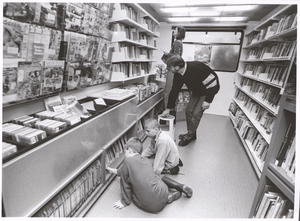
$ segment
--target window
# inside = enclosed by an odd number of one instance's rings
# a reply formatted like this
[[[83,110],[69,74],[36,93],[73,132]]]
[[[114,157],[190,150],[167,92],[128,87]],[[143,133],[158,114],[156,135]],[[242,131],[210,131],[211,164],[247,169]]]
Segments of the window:
[[[200,30],[188,30],[187,28],[185,38],[183,41],[183,54],[182,56],[185,61],[189,61],[198,60],[208,62],[213,70],[218,71],[233,72],[237,70],[241,50],[243,35],[243,31],[228,31]]]

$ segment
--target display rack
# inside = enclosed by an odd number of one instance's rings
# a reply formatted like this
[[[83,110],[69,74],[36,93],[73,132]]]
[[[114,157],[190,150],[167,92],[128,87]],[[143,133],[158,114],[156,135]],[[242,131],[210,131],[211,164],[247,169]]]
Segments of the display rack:
[[[112,167],[118,168],[122,163],[124,156],[122,149],[127,138],[137,135],[137,124],[140,119],[145,116],[153,117],[156,112],[162,111],[163,89],[151,93],[151,96],[142,100],[133,95],[96,113],[92,113],[92,116],[34,145],[27,146],[22,150],[4,159],[2,169],[3,181],[2,190],[3,194],[2,215],[6,217],[83,217],[105,190],[115,176],[107,173],[104,168],[109,159]],[[91,44],[95,50],[90,53],[89,59],[93,59],[94,55],[101,56],[101,48],[97,46],[97,39],[88,39],[94,35],[92,25],[101,25],[99,37],[110,43],[110,31],[104,31],[107,26],[107,14],[97,14],[98,10],[94,10],[99,4],[106,9],[111,9],[106,3],[73,3],[62,3],[65,22],[61,28],[63,33],[70,34],[69,45],[72,41],[72,35],[79,39],[84,35]],[[139,22],[126,18],[123,24],[132,24],[143,36],[149,36],[139,41],[122,39],[116,34],[116,42],[124,42],[149,52],[156,49],[154,45],[154,37],[159,36],[154,31],[158,23],[145,11],[137,4],[126,4],[138,12]],[[96,84],[106,83],[105,86],[89,88],[79,86],[76,91],[70,88],[59,95],[66,95],[79,94],[79,90],[83,91],[83,101],[90,94],[116,87],[115,82],[134,82],[144,78],[145,82],[150,75],[152,58],[142,57],[133,61],[132,58],[128,63],[140,64],[148,64],[144,72],[130,78],[100,81]],[[4,108],[4,121],[10,121],[21,114],[32,115],[44,109],[44,97],[40,99],[34,99],[22,104],[10,105]],[[67,64],[78,62],[68,49],[62,60],[66,59],[66,69],[70,68]],[[74,15],[86,9],[94,9],[86,13],[92,20],[88,23],[89,19]],[[76,26],[71,22],[80,22],[82,30],[73,30]],[[110,62],[110,51],[106,50],[104,61]],[[68,13],[72,15],[76,21],[68,21]],[[97,15],[106,17],[97,21]],[[106,63],[102,62],[94,65],[104,65],[104,71]],[[108,22],[116,23],[116,19]],[[71,7],[77,8],[73,12]],[[78,72],[74,68],[74,74]],[[110,124],[113,118],[114,123]]]
[[[275,166],[275,161],[285,137],[286,131],[290,122],[295,122],[295,104],[287,101],[286,89],[288,80],[291,74],[296,55],[297,33],[297,5],[286,5],[270,18],[263,22],[246,35],[246,39],[240,66],[235,79],[236,92],[229,109],[229,114],[256,173],[259,178],[259,183],[249,217],[263,218],[278,217],[287,217],[291,215],[293,209],[294,195],[294,184],[291,178],[284,173],[282,168]],[[278,197],[276,203],[272,198],[269,208],[262,198],[268,195],[267,193],[273,191],[283,196]],[[288,200],[289,204],[285,206],[283,211],[277,213],[270,209],[278,208],[280,204],[276,204],[280,201]],[[289,174],[294,177],[290,170]],[[295,96],[291,100],[295,100]],[[266,210],[263,212],[262,208]]]

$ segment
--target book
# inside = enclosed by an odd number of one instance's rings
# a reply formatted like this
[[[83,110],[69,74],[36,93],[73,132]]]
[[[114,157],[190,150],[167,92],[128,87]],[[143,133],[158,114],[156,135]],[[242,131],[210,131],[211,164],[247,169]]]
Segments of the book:
[[[281,144],[281,146],[276,158],[275,165],[280,166],[281,166],[287,149],[291,138],[295,130],[295,122],[290,122],[285,133],[285,135]]]
[[[3,58],[21,58],[22,47],[23,39],[23,31],[24,27],[28,27],[23,25],[23,23],[6,18],[4,18],[3,21]]]
[[[18,75],[18,62],[14,60],[12,61],[14,62],[4,62],[3,71],[3,81],[2,100],[3,98],[2,103],[6,103],[18,100],[17,93],[17,85],[18,79],[17,81]]]
[[[62,88],[63,82],[64,71],[65,61],[61,60],[46,60],[48,61],[43,61],[42,80],[42,90],[41,94],[43,95],[55,93],[60,92]]]
[[[22,2],[6,2],[4,3],[3,4],[3,14],[5,17],[9,17],[21,22],[31,22],[35,21],[36,17],[36,13],[35,13],[38,3]]]
[[[40,62],[18,62],[18,76],[17,81],[18,79],[17,86],[17,91],[19,99],[26,99],[36,97],[40,95],[41,93],[41,85],[42,75],[41,77],[42,66]]]
[[[69,96],[63,97],[62,96],[62,101],[63,103],[68,105],[68,107],[67,107],[73,115],[77,115],[76,114],[83,118],[87,118],[91,116],[91,114],[77,101],[76,96],[70,95]]]
[[[79,88],[79,83],[81,75],[81,64],[78,62],[69,62],[68,61],[66,70],[67,74],[67,90],[71,90]]]

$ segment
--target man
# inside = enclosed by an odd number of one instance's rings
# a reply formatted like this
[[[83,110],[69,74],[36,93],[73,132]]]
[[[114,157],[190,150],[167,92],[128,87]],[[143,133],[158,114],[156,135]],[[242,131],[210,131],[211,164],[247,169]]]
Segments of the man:
[[[180,56],[174,55],[167,60],[167,64],[168,68],[174,75],[173,85],[171,90],[169,96],[167,107],[162,114],[164,116],[169,116],[170,111],[174,109],[176,100],[181,89],[184,83],[192,93],[189,102],[186,108],[187,133],[179,135],[180,140],[178,144],[180,146],[185,146],[191,142],[191,141],[196,139],[196,132],[204,111],[209,108],[211,103],[218,92],[220,88],[219,81],[217,74],[208,66],[202,62],[198,61],[185,62]]]

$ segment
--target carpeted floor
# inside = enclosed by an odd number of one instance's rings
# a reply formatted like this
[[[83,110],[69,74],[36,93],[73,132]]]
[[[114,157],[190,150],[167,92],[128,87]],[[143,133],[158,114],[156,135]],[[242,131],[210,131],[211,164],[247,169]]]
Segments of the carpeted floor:
[[[112,208],[113,204],[120,199],[120,195],[119,178],[117,177],[106,190],[90,210],[86,216],[88,218],[94,218],[98,217],[109,218],[195,218],[199,219],[208,218],[248,218],[252,203],[258,183],[258,179],[253,169],[243,148],[238,136],[231,123],[229,117],[206,114],[205,113],[197,131],[197,140],[191,142],[188,146],[182,147],[178,147],[181,158],[184,164],[180,171],[181,174],[172,176],[172,178],[193,188],[194,193],[192,198],[188,198],[183,194],[180,199],[168,205],[158,214],[152,214],[142,211],[132,204],[120,210]],[[178,121],[175,126],[176,141],[178,142],[178,134],[186,132],[186,128],[185,121]]]

